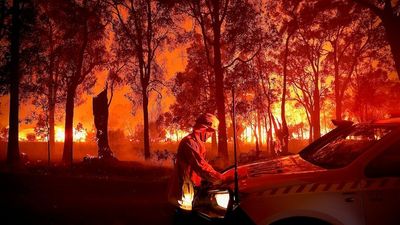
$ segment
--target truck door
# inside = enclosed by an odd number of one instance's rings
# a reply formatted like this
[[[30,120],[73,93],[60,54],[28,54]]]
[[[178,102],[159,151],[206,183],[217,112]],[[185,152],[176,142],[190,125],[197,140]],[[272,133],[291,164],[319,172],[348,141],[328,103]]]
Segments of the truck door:
[[[399,208],[400,200],[400,141],[398,141],[392,145],[381,154],[369,163],[365,169],[365,174],[367,178],[362,185],[363,198],[365,214],[366,224],[369,225],[383,224],[388,225],[400,225],[400,212]]]

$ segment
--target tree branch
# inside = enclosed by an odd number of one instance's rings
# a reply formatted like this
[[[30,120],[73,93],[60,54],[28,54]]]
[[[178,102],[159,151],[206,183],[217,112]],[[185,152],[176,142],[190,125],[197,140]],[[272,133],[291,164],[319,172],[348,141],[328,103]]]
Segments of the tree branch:
[[[223,69],[226,69],[233,65],[235,62],[240,61],[238,62],[246,63],[252,61],[257,54],[258,56],[258,52],[259,53],[261,49],[261,44],[258,49],[252,56],[245,60],[241,59],[240,56],[236,57],[232,62],[225,66],[223,66]]]
[[[381,18],[383,15],[383,10],[378,7],[367,0],[352,0],[352,1],[357,3],[369,9],[374,13]]]

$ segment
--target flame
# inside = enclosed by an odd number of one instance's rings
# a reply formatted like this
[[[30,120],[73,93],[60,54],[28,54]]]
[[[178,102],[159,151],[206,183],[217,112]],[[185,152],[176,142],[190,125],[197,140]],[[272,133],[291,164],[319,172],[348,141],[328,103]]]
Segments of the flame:
[[[55,141],[58,142],[64,142],[65,138],[65,136],[64,129],[61,127],[55,127]]]
[[[177,129],[179,130],[172,131],[174,130],[168,130],[166,133],[165,137],[165,141],[169,141],[176,142],[180,141],[182,138],[189,134],[188,132],[181,130]]]
[[[88,136],[86,129],[76,130],[74,127],[73,132],[73,138],[74,142],[86,142],[87,134]],[[64,142],[65,138],[64,128],[60,126],[56,126],[55,129],[55,141],[58,142]],[[27,129],[21,130],[19,133],[19,141],[28,141],[28,135],[33,134],[34,134],[33,128],[29,128]],[[37,135],[36,136],[36,141],[41,142],[47,142],[47,137],[43,138],[43,139]]]
[[[85,129],[79,130],[75,130],[77,129],[73,128],[73,138],[74,142],[86,142],[87,132]],[[56,126],[55,129],[55,141],[58,142],[64,142],[65,138],[64,128],[62,127]]]
[[[87,132],[85,129],[79,130],[73,129],[73,138],[74,142],[86,142]]]

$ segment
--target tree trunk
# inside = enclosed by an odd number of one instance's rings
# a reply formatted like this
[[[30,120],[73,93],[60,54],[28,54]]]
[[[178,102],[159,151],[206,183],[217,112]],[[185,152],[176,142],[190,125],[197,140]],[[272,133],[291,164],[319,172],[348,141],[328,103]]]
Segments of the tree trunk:
[[[93,98],[93,107],[94,121],[96,129],[97,130],[96,135],[98,147],[98,159],[109,159],[113,158],[113,154],[109,146],[108,137],[108,106],[107,91],[106,87],[103,91]]]
[[[212,135],[211,146],[212,152],[216,152],[218,149],[217,137],[215,131]]]
[[[288,152],[288,148],[289,134],[285,112],[286,114],[285,106],[286,102],[287,84],[287,67],[289,51],[289,44],[291,36],[291,34],[288,34],[285,45],[284,59],[283,68],[283,81],[282,94],[281,109],[282,131],[282,144],[281,149],[282,147],[282,153],[286,155]]]
[[[50,32],[50,52],[49,73],[49,78],[47,82],[48,93],[47,98],[48,96],[48,130],[49,134],[48,141],[49,145],[48,154],[48,161],[50,164],[51,152],[51,151],[55,152],[55,109],[57,94],[57,86],[54,75],[55,69],[55,62],[53,36],[53,32],[52,27],[50,27],[51,31]]]
[[[66,103],[65,122],[65,138],[64,143],[63,156],[62,158],[64,163],[73,163],[73,127],[74,107],[74,100],[76,92],[76,88],[74,87],[70,87],[72,88],[68,88]]]
[[[147,88],[143,88],[142,94],[143,102],[143,106],[144,132],[144,155],[146,160],[150,159],[150,151],[149,130],[148,111],[148,103]]]
[[[18,137],[19,131],[19,84],[20,80],[19,61],[20,37],[20,30],[21,26],[20,22],[20,18],[19,0],[13,0],[12,20],[12,24],[10,37],[11,41],[10,49],[11,55],[10,70],[10,99],[9,122],[9,131],[7,153],[7,162],[11,164],[12,163],[19,161],[20,156],[19,151],[19,141]]]
[[[277,153],[276,146],[276,133],[277,131],[275,121],[271,111],[269,109],[269,121],[270,125],[269,130],[270,139],[271,143],[270,142],[271,146],[269,147],[271,147],[270,152],[271,150],[271,155],[274,157],[276,157],[278,152]],[[272,131],[274,128],[275,134],[274,136]],[[274,137],[275,135],[275,139]]]
[[[262,139],[262,131],[261,126],[262,126],[261,122],[262,124],[261,119],[260,113],[258,110],[257,115],[257,120],[258,134],[259,148],[262,149],[263,142]]]
[[[335,41],[334,54],[334,85],[335,103],[336,107],[335,108],[335,116],[337,120],[341,120],[342,116],[342,100],[340,91],[341,89],[341,85],[339,73],[339,63],[337,59],[337,50],[336,43]]]
[[[265,115],[264,114],[263,118],[265,126],[266,138],[266,142],[265,140],[267,151],[269,151],[269,140],[268,129],[267,116]]]
[[[224,163],[228,163],[228,157],[227,142],[225,106],[224,85],[224,77],[221,60],[221,49],[220,40],[221,36],[220,32],[221,32],[220,28],[219,19],[219,6],[218,8],[219,3],[214,2],[215,6],[214,7],[214,11],[215,11],[213,16],[215,20],[213,27],[214,38],[213,42],[214,58],[214,66],[213,64],[214,69],[216,86],[216,97],[217,115],[219,120],[218,135],[218,154],[224,161]]]
[[[395,68],[397,72],[397,74],[400,80],[400,25],[400,16],[395,14],[391,8],[391,6],[388,6],[384,11],[383,16],[381,16],[382,21],[385,28],[385,31],[388,43],[389,43],[395,64]]]
[[[311,117],[313,129],[313,135],[312,139],[315,140],[320,137],[321,134],[320,129],[320,101],[319,82],[319,78],[318,74],[317,74],[314,79],[314,88],[315,86],[313,93],[314,105],[312,115]]]
[[[54,102],[50,102],[49,105],[48,119],[49,129],[49,148],[50,146],[49,153],[49,160],[50,162],[50,157],[52,150],[54,153],[55,149],[55,106]]]
[[[257,126],[255,125],[256,126],[252,126],[252,128],[255,140],[255,143],[256,157],[260,156],[259,155],[260,150],[259,143],[259,139],[258,135],[256,131],[257,130]]]
[[[48,100],[48,115],[47,119],[49,132],[48,141],[49,145],[48,148],[48,162],[50,162],[51,155],[51,151],[53,151],[54,153],[55,147],[55,114],[56,94],[56,90],[53,73],[53,62],[54,60],[52,56],[50,64],[50,68],[48,84],[48,96],[47,94]]]
[[[341,95],[339,95],[335,98],[336,102],[336,118],[337,120],[341,120],[342,118],[342,103],[343,105],[342,100],[343,102]]]

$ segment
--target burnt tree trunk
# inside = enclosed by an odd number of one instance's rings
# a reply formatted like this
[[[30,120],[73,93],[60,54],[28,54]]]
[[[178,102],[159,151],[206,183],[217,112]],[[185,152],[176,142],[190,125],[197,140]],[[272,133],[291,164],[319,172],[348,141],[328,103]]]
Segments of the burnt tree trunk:
[[[19,141],[18,137],[19,129],[19,85],[20,81],[19,60],[20,38],[20,31],[21,27],[20,16],[19,0],[14,0],[13,2],[11,34],[10,35],[11,42],[10,49],[11,53],[10,72],[10,99],[9,122],[9,133],[7,151],[7,163],[13,163],[19,161],[20,156],[19,151]]]
[[[113,158],[113,154],[109,146],[108,137],[108,108],[107,89],[106,87],[103,91],[93,98],[93,107],[94,121],[97,132],[96,131],[96,136],[98,147],[98,159],[108,159]]]
[[[65,138],[64,143],[63,156],[62,158],[64,163],[72,163],[73,161],[73,127],[74,107],[74,102],[76,90],[76,87],[75,87],[68,88],[66,103],[65,125]]]

